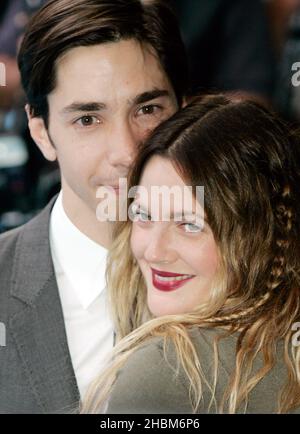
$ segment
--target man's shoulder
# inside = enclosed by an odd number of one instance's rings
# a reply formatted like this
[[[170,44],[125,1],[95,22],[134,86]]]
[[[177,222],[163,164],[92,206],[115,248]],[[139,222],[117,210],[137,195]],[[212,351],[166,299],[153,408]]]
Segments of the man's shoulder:
[[[18,241],[19,238],[26,229],[29,222],[15,229],[11,230],[10,230],[0,235],[0,264],[2,261],[2,264],[5,257],[14,255]]]
[[[55,201],[56,197],[49,202],[49,203],[46,207],[38,212],[38,214],[29,221],[23,225],[19,227],[0,234],[0,262],[2,262],[3,257],[7,255],[12,255],[16,249],[20,240],[27,237],[29,243],[31,238],[36,238],[41,232],[41,236],[45,236],[46,233],[48,233],[50,218],[51,210]]]
[[[32,231],[36,225],[39,226],[40,224],[40,216],[41,212],[39,214],[23,225],[14,229],[8,231],[1,234],[0,237],[0,256],[11,250],[15,248],[17,242],[21,235],[21,237],[28,231]]]

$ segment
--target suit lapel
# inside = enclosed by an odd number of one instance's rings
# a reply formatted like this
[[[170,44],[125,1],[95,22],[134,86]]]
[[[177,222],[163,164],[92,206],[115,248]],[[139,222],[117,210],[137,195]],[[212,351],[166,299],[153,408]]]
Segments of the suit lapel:
[[[22,231],[18,240],[13,271],[12,296],[21,301],[13,316],[10,320],[10,328],[18,349],[24,370],[36,399],[43,412],[67,412],[76,409],[79,399],[79,393],[68,347],[62,309],[51,256],[49,238],[49,227],[50,213],[55,200],[53,200],[46,209],[26,226],[26,230]]]

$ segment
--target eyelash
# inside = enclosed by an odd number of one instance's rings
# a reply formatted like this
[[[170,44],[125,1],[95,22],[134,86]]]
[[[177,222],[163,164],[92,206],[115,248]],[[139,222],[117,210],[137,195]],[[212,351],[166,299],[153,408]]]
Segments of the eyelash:
[[[147,222],[151,222],[151,219],[150,219],[148,214],[142,211],[138,208],[133,208],[132,211],[134,217],[141,216],[147,216],[147,219],[137,220],[139,222],[143,223]],[[184,227],[189,225],[192,226],[198,229],[195,231],[184,231],[187,233],[198,233],[202,231],[202,228],[199,226],[195,224],[186,222],[187,223],[183,223],[179,224],[179,227]]]
[[[96,125],[101,123],[100,119],[98,119],[98,117],[94,115],[87,114],[85,115],[80,117],[73,122],[76,126],[76,123],[81,128],[90,128]],[[90,125],[79,125],[79,120],[80,121],[84,120],[82,119],[88,119],[86,118],[91,119],[97,119],[95,120],[97,121]]]
[[[201,227],[192,223],[184,223],[179,226],[187,226],[189,225],[197,228],[197,230],[195,231],[186,231],[186,233],[197,233],[201,232],[202,228],[199,228]]]
[[[95,126],[96,124],[100,124],[101,123],[100,119],[97,118],[97,116],[89,114],[84,114],[86,115],[81,116],[74,121],[73,124],[78,125],[79,125],[80,128],[87,128]],[[150,104],[140,107],[137,111],[137,116],[139,116],[138,112],[139,113],[142,110],[149,109],[153,109],[153,110],[157,109],[161,111],[163,110],[163,107],[161,105],[157,104]],[[90,125],[80,125],[80,121],[81,121],[86,118],[90,118],[89,119],[93,118],[97,121]],[[142,113],[142,115],[149,116],[153,116],[156,114],[154,113]]]
[[[151,221],[148,214],[143,212],[143,211],[140,210],[140,208],[138,208],[134,206],[133,206],[131,211],[133,216],[133,217],[142,216],[142,215],[147,216],[147,219],[138,220],[139,222],[143,222],[147,221],[149,222]]]
[[[137,110],[137,116],[138,114],[141,110],[152,108],[150,109],[157,109],[161,111],[163,110],[163,107],[161,105],[157,104],[149,104],[145,105],[141,107]],[[141,115],[155,115],[155,113],[144,113]]]

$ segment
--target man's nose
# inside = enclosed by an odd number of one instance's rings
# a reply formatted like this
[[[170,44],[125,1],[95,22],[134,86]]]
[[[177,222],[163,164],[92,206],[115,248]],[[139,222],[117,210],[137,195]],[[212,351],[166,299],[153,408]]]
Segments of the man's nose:
[[[139,142],[139,138],[129,122],[123,122],[114,126],[111,135],[108,139],[110,142],[108,159],[110,164],[115,167],[120,166],[125,167],[129,169],[133,163],[134,159],[136,155]]]
[[[153,224],[157,227],[152,230],[149,238],[149,242],[144,252],[144,258],[147,262],[155,264],[164,263],[171,263],[175,262],[178,258],[178,254],[173,244],[171,235],[164,227],[160,222],[157,222]],[[160,223],[162,227],[159,227]]]

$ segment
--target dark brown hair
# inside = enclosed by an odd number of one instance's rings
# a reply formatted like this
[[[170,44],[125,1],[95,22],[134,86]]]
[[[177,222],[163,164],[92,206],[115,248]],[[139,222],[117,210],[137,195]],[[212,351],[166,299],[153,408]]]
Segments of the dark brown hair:
[[[277,393],[270,397],[275,411],[284,413],[300,406],[300,347],[293,342],[294,327],[300,320],[300,142],[298,134],[291,131],[277,116],[251,101],[233,102],[223,96],[214,96],[196,100],[159,126],[141,149],[131,173],[129,187],[138,186],[149,161],[155,155],[169,160],[188,186],[204,186],[204,209],[220,254],[220,269],[209,300],[182,314],[159,317],[145,322],[149,317],[147,310],[147,291],[142,272],[130,249],[131,221],[117,223],[114,244],[108,255],[107,286],[118,338],[123,338],[114,349],[111,364],[103,371],[90,395],[86,405],[88,411],[98,411],[108,397],[114,381],[130,355],[155,335],[163,338],[165,344],[171,341],[176,351],[178,363],[182,366],[188,379],[191,401],[194,411],[201,410],[204,396],[203,387],[204,381],[212,392],[208,411],[215,402],[216,410],[234,413],[246,409],[251,392],[277,364],[286,369]],[[216,401],[219,377],[222,373],[219,368],[219,340],[235,332],[237,339],[236,351],[232,368],[228,365],[229,381],[218,402]],[[201,333],[202,328],[218,330],[211,343],[214,349],[211,362],[212,378],[206,380],[200,367],[202,359],[189,331],[196,329]]]
[[[171,83],[180,105],[187,85],[187,59],[176,18],[166,0],[49,0],[31,20],[28,26],[19,52],[18,59],[22,82],[33,116],[42,116],[47,124],[48,108],[47,95],[56,87],[56,75],[55,66],[58,59],[66,52],[72,48],[80,46],[89,46],[109,42],[116,42],[122,39],[135,39],[141,43],[149,45],[154,51]]]
[[[293,293],[282,289],[299,282],[300,264],[300,245],[299,241],[300,227],[300,157],[299,138],[274,114],[251,101],[233,102],[222,96],[208,96],[203,98],[199,98],[157,128],[148,142],[140,151],[130,179],[130,185],[138,185],[144,168],[151,157],[157,155],[170,159],[187,184],[193,186],[205,186],[205,210],[210,227],[226,261],[232,298],[237,294],[243,298],[243,310],[252,307],[254,300],[258,301],[271,291],[272,298],[278,296],[278,315],[283,313],[287,305],[287,301]],[[251,322],[251,315],[241,316],[240,321]],[[228,308],[224,309],[223,315],[236,311],[236,305],[232,310]],[[258,309],[253,311],[254,316],[260,314]],[[299,287],[294,294],[300,297]]]

